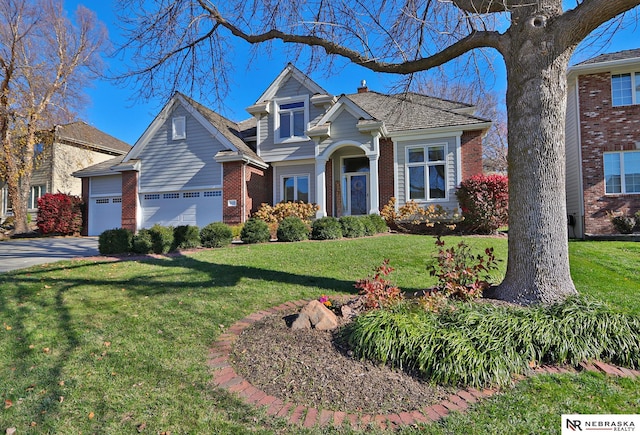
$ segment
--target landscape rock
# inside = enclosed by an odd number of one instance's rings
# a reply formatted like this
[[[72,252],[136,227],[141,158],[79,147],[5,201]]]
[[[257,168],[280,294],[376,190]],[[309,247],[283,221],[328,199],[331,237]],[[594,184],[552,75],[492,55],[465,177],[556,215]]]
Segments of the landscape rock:
[[[311,322],[308,315],[304,313],[300,313],[292,324],[291,327],[292,330],[307,329],[311,329]]]
[[[306,315],[314,328],[320,330],[329,330],[337,328],[338,322],[336,315],[323,304],[316,300],[315,300],[308,303],[301,311],[299,316]]]

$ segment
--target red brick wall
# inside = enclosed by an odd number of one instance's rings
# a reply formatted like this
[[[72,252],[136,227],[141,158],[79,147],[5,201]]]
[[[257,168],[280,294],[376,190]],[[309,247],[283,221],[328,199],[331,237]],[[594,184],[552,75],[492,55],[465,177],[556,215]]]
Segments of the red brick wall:
[[[467,131],[462,134],[461,139],[461,157],[462,171],[461,170],[462,181],[474,175],[483,174],[482,157],[483,150],[482,147],[482,141],[483,131],[479,130],[474,131]]]
[[[89,210],[89,184],[90,178],[81,178],[82,186],[82,191],[81,196],[84,206],[83,205],[82,228],[81,235],[86,236],[88,235]]]
[[[126,171],[122,173],[122,211],[121,224],[122,228],[128,229],[135,232],[137,228],[137,209],[138,187],[138,171]]]
[[[223,222],[230,224],[237,224],[243,222],[242,210],[243,200],[243,192],[242,188],[243,184],[243,162],[224,162],[223,167]],[[227,206],[230,200],[236,200],[236,206]]]
[[[603,152],[610,151],[636,150],[636,142],[640,142],[640,105],[613,107],[611,101],[611,81],[609,73],[580,76],[578,84],[581,145],[583,172],[583,195],[585,211],[585,234],[605,234],[615,232],[606,212],[617,211],[629,214],[640,209],[640,195],[605,195],[603,159]]]
[[[245,216],[245,220],[260,207],[261,203],[269,203],[271,191],[271,184],[267,182],[267,178],[266,171],[264,170],[247,165],[245,170],[246,190],[246,206],[247,216]]]
[[[379,173],[379,204],[380,208],[384,207],[394,195],[394,167],[393,142],[389,139],[380,139],[379,148],[380,146],[380,154],[378,163]]]

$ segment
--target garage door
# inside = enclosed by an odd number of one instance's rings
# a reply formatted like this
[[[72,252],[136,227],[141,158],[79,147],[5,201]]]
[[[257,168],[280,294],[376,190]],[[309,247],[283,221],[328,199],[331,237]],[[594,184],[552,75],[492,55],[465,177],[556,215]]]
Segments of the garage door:
[[[91,198],[89,208],[88,234],[91,236],[95,236],[100,235],[103,231],[121,227],[121,221],[122,199],[119,195],[118,197],[109,197]]]
[[[203,191],[188,191],[165,193],[146,193],[141,195],[142,221],[141,228],[149,228],[155,224],[166,226],[195,225],[202,227],[212,222],[222,221],[222,190],[205,190]]]

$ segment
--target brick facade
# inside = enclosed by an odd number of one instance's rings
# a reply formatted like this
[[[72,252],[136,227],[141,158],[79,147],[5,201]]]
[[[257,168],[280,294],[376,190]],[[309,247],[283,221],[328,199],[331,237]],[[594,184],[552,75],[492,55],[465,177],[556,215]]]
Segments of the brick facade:
[[[386,138],[380,140],[379,146],[380,150],[379,163],[378,161],[379,171],[379,204],[380,208],[384,207],[394,195],[394,147],[391,139]]]
[[[461,173],[462,181],[472,176],[482,174],[483,172],[482,156],[483,152],[482,143],[483,131],[465,131],[461,137],[461,163],[462,169]]]
[[[631,214],[640,209],[640,194],[627,194],[605,195],[603,152],[634,150],[640,141],[640,105],[621,106],[613,107],[611,100],[611,77],[609,73],[603,73],[580,76],[578,82],[580,130],[581,142],[583,195],[585,219],[585,234],[609,234],[615,232],[607,213],[614,211],[627,214]]]
[[[82,191],[81,195],[82,201],[84,205],[83,207],[82,226],[81,235],[86,236],[88,235],[89,210],[89,196],[90,178],[82,178]]]
[[[242,162],[224,162],[223,167],[223,222],[231,225],[243,223],[249,218],[251,213],[256,211],[262,203],[270,203],[270,177],[267,171],[248,165]],[[230,205],[235,200],[235,206]]]
[[[121,224],[122,228],[128,229],[134,232],[137,230],[137,212],[138,190],[138,171],[124,171],[122,174],[122,211]]]

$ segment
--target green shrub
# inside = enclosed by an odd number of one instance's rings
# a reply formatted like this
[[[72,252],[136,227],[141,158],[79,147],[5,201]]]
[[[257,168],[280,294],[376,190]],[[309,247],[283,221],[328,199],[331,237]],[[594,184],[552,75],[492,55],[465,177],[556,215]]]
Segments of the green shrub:
[[[277,237],[278,241],[287,242],[294,242],[308,239],[309,230],[305,223],[298,217],[294,216],[290,216],[283,219],[279,224],[277,231]]]
[[[628,234],[632,233],[635,225],[635,218],[628,216],[615,216],[611,218],[611,222],[616,230],[617,231],[622,234]]]
[[[252,218],[245,222],[245,223],[240,234],[240,239],[245,243],[251,244],[256,243],[262,243],[270,241],[271,237],[269,226],[267,223],[260,219],[256,218]]]
[[[438,384],[462,385],[479,387],[493,384],[508,385],[514,374],[526,374],[531,367],[546,364],[566,364],[577,366],[580,362],[595,359],[631,368],[640,367],[640,317],[615,312],[601,302],[583,297],[572,297],[560,304],[545,307],[540,305],[531,307],[500,306],[487,303],[454,302],[451,308],[435,313],[419,309],[416,304],[407,302],[393,305],[391,309],[372,310],[358,316],[341,332],[340,339],[358,357],[414,370],[425,379]]]
[[[312,223],[312,227],[311,238],[315,240],[329,240],[342,238],[342,227],[339,221],[335,217],[327,216],[316,220]]]
[[[103,255],[127,253],[131,251],[132,245],[133,233],[127,229],[120,228],[116,229],[107,230],[100,234],[99,239],[99,252]]]
[[[636,231],[640,231],[640,210],[639,210],[635,212],[634,217],[635,221],[635,225],[634,230]]]
[[[358,216],[358,218],[362,223],[362,224],[364,231],[364,236],[372,236],[376,234],[376,227],[369,215],[364,215],[362,216]]]
[[[232,231],[233,239],[234,240],[240,240],[241,238],[241,234],[244,224],[240,223],[241,224],[231,225],[230,227]]]
[[[375,233],[379,234],[380,233],[384,233],[388,232],[389,229],[385,221],[381,215],[377,214],[372,214],[368,215],[369,220],[373,223],[375,229]]]
[[[157,254],[165,254],[169,252],[173,244],[174,238],[174,231],[173,227],[167,227],[156,224],[149,229],[151,237],[152,243],[152,251]]]
[[[153,242],[151,234],[148,229],[140,229],[138,233],[133,236],[132,245],[132,250],[134,253],[145,254],[152,252],[153,246]]]
[[[358,218],[354,216],[342,216],[339,220],[342,227],[342,232],[344,237],[350,238],[354,238],[363,237],[365,233],[365,229],[362,221]]]
[[[174,238],[173,243],[171,250],[184,249],[189,249],[196,248],[201,246],[200,237],[200,231],[197,226],[189,225],[182,225],[174,228],[173,235]]]
[[[202,246],[209,248],[215,248],[227,246],[230,244],[233,238],[233,234],[231,228],[227,225],[221,222],[214,222],[203,227],[200,233],[200,238]]]

